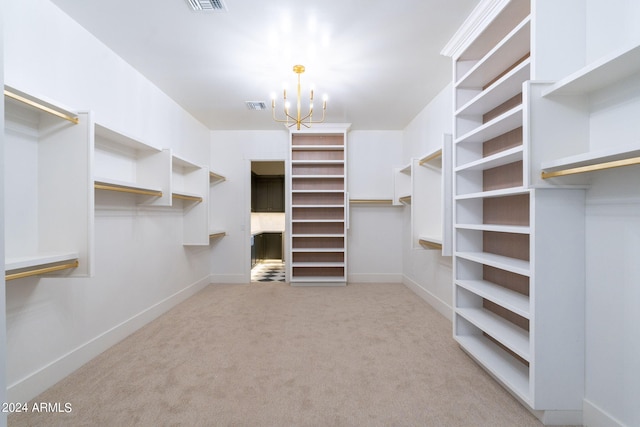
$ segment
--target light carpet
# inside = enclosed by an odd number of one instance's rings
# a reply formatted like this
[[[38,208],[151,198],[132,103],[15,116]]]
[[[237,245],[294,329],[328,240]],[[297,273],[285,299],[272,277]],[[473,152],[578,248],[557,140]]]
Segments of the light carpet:
[[[338,288],[292,287],[284,283],[273,282],[247,285],[211,285],[102,354],[32,401],[70,403],[72,412],[14,414],[9,417],[9,426],[445,426],[541,426],[540,422],[458,348],[451,336],[451,324],[424,301],[401,284],[352,284]]]

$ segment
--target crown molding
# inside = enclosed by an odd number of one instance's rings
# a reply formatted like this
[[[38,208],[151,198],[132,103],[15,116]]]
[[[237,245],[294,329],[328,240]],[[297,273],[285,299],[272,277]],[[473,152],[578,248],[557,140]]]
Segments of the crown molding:
[[[493,20],[500,12],[511,0],[483,0],[478,4],[451,39],[444,47],[441,52],[442,55],[455,59],[459,57],[462,53],[470,44]]]

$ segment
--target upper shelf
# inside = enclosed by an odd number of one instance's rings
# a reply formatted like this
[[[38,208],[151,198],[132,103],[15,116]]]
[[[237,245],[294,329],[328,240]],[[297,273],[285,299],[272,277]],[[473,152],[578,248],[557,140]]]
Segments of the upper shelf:
[[[614,83],[640,71],[640,43],[635,45],[621,49],[599,59],[595,61],[569,76],[559,81],[544,91],[542,96],[587,94]]]
[[[5,85],[4,90],[5,99],[9,99],[34,109],[38,111],[53,115],[70,122],[74,124],[79,124],[79,117],[74,113],[70,111],[43,100],[44,99],[37,98],[9,86]]]
[[[420,158],[418,162],[420,166],[431,166],[439,168],[443,167],[442,166],[442,149],[440,148],[428,154],[421,158]]]
[[[95,133],[96,137],[100,137],[123,146],[131,148],[139,152],[159,152],[163,150],[152,146],[148,144],[144,143],[137,139],[103,125],[99,123],[95,123]]]

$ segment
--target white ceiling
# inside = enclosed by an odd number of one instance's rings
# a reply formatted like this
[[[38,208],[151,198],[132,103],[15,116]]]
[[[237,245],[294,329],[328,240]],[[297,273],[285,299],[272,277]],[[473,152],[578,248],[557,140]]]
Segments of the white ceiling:
[[[440,55],[441,50],[480,0],[326,0],[322,1],[296,0],[224,0],[229,11],[219,13],[193,12],[185,0],[51,0],[211,129],[278,129],[282,127],[271,119],[270,97],[275,91],[281,99],[283,82],[287,82],[290,98],[295,93],[296,77],[292,70],[293,64],[303,64],[307,71],[302,75],[303,99],[308,99],[307,85],[314,82],[316,90],[315,117],[319,116],[321,95],[326,92],[329,97],[326,122],[352,122],[352,129],[400,130],[406,126],[451,79],[450,59]],[[264,111],[249,111],[244,101],[266,101],[268,108]]]

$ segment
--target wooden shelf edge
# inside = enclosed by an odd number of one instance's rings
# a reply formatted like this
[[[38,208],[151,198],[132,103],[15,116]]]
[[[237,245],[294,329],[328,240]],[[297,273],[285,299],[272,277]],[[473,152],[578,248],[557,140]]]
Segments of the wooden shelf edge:
[[[172,198],[188,201],[199,203],[203,201],[203,198],[199,196],[196,196],[178,193],[172,193]]]
[[[443,149],[439,149],[438,150],[432,153],[427,155],[420,159],[419,160],[419,165],[422,166],[434,160],[442,158]]]
[[[640,157],[633,157],[631,158],[591,164],[572,168],[562,169],[554,171],[547,171],[543,170],[541,173],[541,179],[547,179],[557,177],[603,170],[640,164]]]
[[[225,231],[222,231],[218,232],[210,232],[209,237],[210,239],[219,238],[226,236],[226,232]]]
[[[442,248],[442,242],[438,241],[439,240],[423,237],[422,237],[418,239],[418,243],[423,247],[426,249],[433,250],[441,250]]]
[[[349,202],[350,204],[363,205],[382,205],[389,206],[393,205],[393,200],[391,199],[350,199]]]
[[[226,181],[226,177],[224,176],[211,171],[209,173],[210,181],[217,182],[219,182]]]

